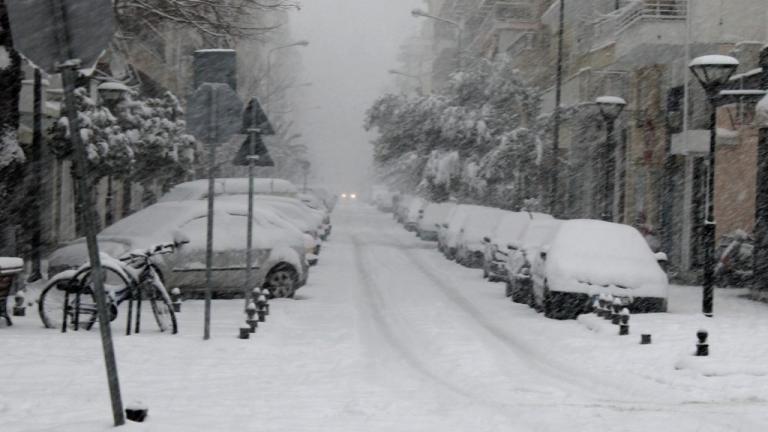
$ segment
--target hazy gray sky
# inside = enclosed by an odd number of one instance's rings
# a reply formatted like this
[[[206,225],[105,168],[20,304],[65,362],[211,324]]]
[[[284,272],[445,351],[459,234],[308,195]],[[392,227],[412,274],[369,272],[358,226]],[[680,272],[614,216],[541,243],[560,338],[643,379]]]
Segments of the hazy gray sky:
[[[386,70],[397,67],[396,57],[400,45],[407,37],[417,33],[421,20],[410,16],[411,9],[422,6],[422,0],[303,0],[301,11],[292,14],[291,29],[295,40],[308,39],[311,45],[301,49],[304,69],[302,81],[311,81],[313,85],[303,90],[303,110],[297,114],[299,126],[313,155],[313,170],[318,181],[333,187],[362,190],[362,185],[371,172],[371,155],[370,136],[362,128],[364,112],[392,81]]]

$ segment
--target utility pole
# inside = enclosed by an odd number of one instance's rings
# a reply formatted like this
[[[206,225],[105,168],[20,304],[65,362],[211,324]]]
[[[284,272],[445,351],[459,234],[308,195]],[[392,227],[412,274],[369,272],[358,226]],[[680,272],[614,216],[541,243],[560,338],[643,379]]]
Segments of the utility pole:
[[[768,292],[768,114],[768,95],[758,105],[758,110],[756,121],[758,128],[756,187],[755,217],[754,236],[755,244],[753,256],[753,269],[754,273],[752,291],[756,297]],[[762,50],[760,57],[760,65],[762,69],[760,84],[761,89],[768,90],[768,46]]]
[[[559,159],[561,112],[562,85],[564,46],[564,0],[559,0],[559,13],[558,44],[556,74],[555,105],[553,115],[553,138],[552,157],[550,179],[550,199],[549,208],[552,215],[556,217],[561,216],[562,211],[560,206],[559,191],[560,176],[559,169]]]

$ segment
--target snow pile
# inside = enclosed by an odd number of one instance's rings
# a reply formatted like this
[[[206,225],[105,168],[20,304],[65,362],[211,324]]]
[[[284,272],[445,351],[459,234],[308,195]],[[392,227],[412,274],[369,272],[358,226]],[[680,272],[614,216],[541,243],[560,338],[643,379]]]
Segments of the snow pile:
[[[504,215],[506,211],[490,207],[476,206],[468,206],[467,215],[461,227],[459,244],[466,248],[474,251],[483,250],[483,237],[488,236]]]
[[[630,226],[594,220],[570,220],[562,223],[551,244],[545,264],[549,286],[554,291],[579,292],[594,294],[600,292],[608,292],[620,296],[651,297],[667,298],[668,285],[667,276],[659,266],[653,253],[640,233]]]

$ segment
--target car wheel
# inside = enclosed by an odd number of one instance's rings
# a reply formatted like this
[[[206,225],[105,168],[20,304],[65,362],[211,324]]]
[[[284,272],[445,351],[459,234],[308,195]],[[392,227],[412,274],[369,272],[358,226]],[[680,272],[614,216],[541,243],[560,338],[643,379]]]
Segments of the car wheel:
[[[277,298],[292,298],[295,293],[298,280],[298,272],[291,266],[287,264],[280,264],[273,269],[266,277],[264,287],[269,289],[271,296]]]

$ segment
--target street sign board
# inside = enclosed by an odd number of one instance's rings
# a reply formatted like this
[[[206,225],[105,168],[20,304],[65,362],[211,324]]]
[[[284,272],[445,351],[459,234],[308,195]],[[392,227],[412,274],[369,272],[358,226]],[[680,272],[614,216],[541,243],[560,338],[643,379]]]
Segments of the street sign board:
[[[209,144],[217,144],[226,141],[233,135],[238,133],[242,127],[241,118],[243,105],[237,95],[227,84],[219,83],[204,83],[188,98],[187,118],[187,131],[200,141]]]
[[[234,90],[236,90],[237,80],[237,71],[236,54],[235,50],[229,49],[202,49],[194,51],[193,66],[194,85],[196,89],[205,82],[214,83],[223,83],[228,85]]]
[[[49,73],[56,73],[56,66],[69,60],[76,59],[80,60],[79,69],[86,69],[92,67],[104,51],[112,38],[114,31],[114,20],[111,0],[14,0],[5,2],[10,23],[15,49],[37,67]],[[62,40],[61,35],[66,35],[67,40]]]
[[[252,133],[244,140],[237,153],[234,159],[233,164],[237,166],[248,166],[249,164],[248,156],[250,155],[250,148],[251,140],[255,138],[254,145],[254,150],[253,154],[259,158],[254,161],[254,166],[261,167],[269,167],[274,166],[274,162],[267,148],[264,143],[260,134],[254,134]]]
[[[259,129],[261,135],[274,135],[275,132],[273,127],[257,98],[252,98],[247,105],[243,117],[243,133],[248,132],[249,129]]]

